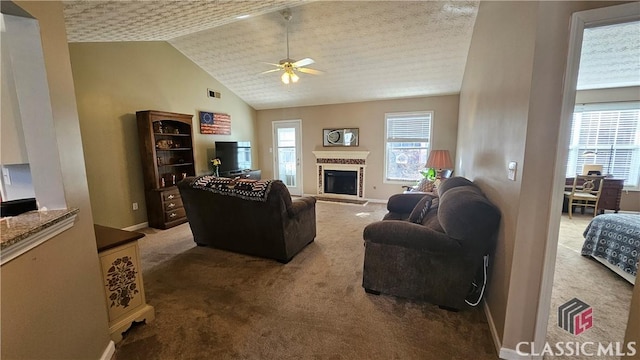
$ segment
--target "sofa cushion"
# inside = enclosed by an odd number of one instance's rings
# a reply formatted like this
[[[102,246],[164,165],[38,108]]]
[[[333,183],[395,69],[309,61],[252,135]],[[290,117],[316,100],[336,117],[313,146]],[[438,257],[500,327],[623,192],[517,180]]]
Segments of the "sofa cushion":
[[[463,177],[458,176],[447,179],[442,179],[437,189],[440,197],[441,196],[450,189],[457,187],[464,186],[474,186],[473,182]]]
[[[462,245],[471,248],[478,246],[487,246],[481,243],[476,244],[476,239],[487,239],[492,237],[499,225],[500,217],[500,211],[474,186],[462,186],[447,190],[441,197],[438,212],[438,219],[442,227],[447,235],[460,241],[466,243]]]
[[[395,194],[391,196],[388,200],[387,204],[387,208],[390,213],[404,214],[404,218],[405,220],[415,207],[418,202],[425,196],[430,197],[434,196],[431,194],[427,194],[419,192],[409,192],[407,193]]]

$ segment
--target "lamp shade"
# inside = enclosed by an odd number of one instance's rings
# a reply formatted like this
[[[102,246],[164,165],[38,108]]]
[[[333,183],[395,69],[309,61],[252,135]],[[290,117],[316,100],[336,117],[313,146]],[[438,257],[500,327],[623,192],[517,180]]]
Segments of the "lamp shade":
[[[432,150],[426,163],[425,167],[429,168],[442,169],[453,169],[453,164],[448,150]]]

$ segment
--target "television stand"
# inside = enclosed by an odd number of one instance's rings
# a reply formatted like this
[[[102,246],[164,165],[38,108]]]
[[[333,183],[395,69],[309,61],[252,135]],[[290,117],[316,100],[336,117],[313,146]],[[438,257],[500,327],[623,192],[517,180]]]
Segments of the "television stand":
[[[223,177],[232,178],[239,177],[244,179],[259,180],[261,179],[261,170],[259,169],[252,170],[250,169],[246,169],[244,170],[234,170],[230,171],[220,172],[220,176]]]

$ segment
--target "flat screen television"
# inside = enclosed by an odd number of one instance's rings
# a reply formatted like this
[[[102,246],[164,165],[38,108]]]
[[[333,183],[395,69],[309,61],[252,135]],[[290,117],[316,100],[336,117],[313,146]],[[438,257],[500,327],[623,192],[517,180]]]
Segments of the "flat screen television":
[[[249,141],[215,141],[215,156],[221,160],[221,164],[219,168],[220,173],[238,171],[252,168],[251,167],[251,146]]]

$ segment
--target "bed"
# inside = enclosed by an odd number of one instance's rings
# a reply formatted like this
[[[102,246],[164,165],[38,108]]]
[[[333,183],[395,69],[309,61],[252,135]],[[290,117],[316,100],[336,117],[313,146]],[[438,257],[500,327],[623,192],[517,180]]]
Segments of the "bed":
[[[614,271],[633,284],[638,271],[638,261],[640,257],[640,215],[632,214],[604,214],[594,217],[587,227],[584,232],[585,241],[582,249],[581,254],[585,256],[590,256],[607,266]]]

